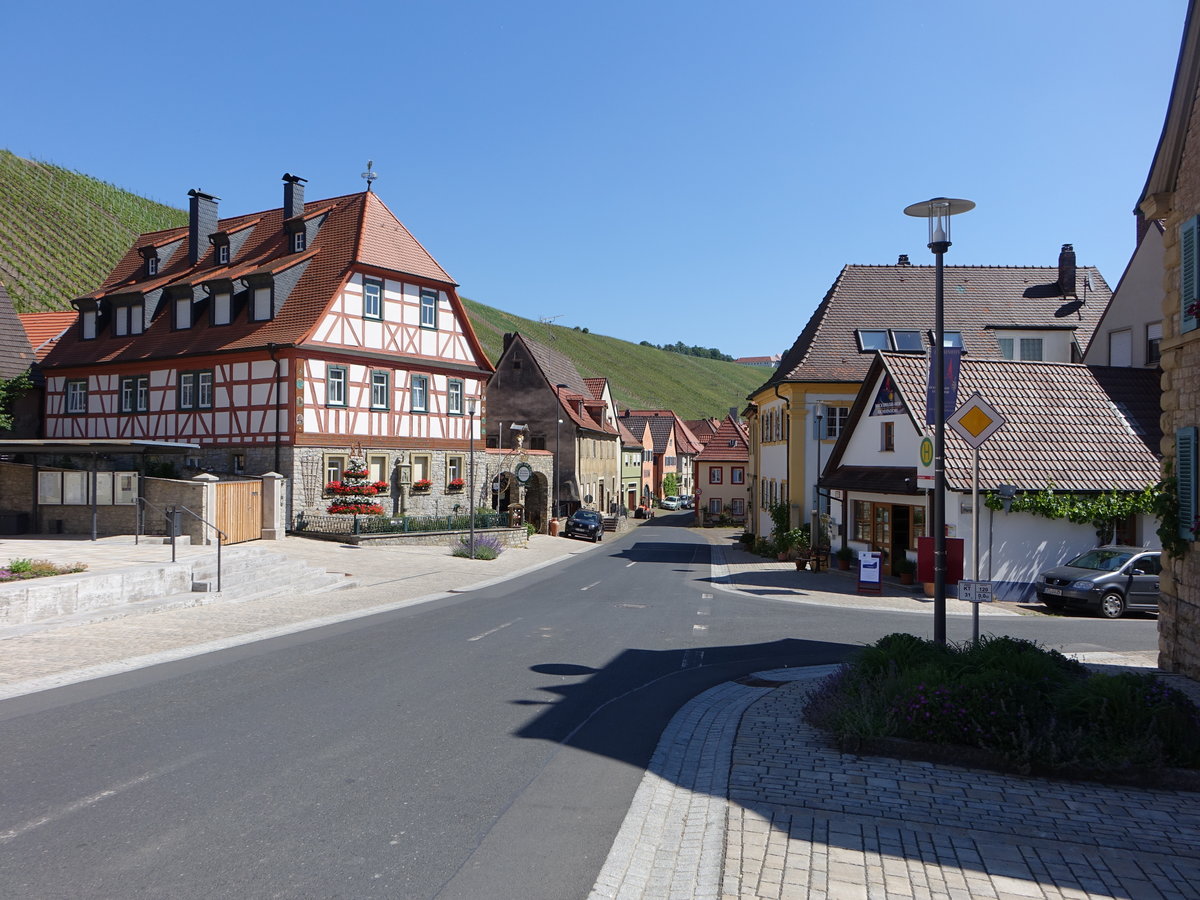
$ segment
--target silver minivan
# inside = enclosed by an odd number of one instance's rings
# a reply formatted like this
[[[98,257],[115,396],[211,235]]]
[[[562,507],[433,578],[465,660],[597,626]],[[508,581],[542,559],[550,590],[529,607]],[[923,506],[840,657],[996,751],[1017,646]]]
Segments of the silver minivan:
[[[1070,606],[1083,606],[1097,611],[1106,618],[1119,618],[1129,611],[1158,612],[1161,551],[1129,546],[1108,545],[1087,551],[1063,565],[1040,573],[1035,584],[1038,600],[1055,610]]]

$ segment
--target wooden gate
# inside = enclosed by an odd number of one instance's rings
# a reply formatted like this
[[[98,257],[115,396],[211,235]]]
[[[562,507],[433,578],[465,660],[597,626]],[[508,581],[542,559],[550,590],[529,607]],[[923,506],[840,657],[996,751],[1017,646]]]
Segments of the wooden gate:
[[[216,525],[226,536],[226,543],[236,543],[260,539],[262,528],[262,484],[256,480],[244,482],[220,482],[216,484]]]

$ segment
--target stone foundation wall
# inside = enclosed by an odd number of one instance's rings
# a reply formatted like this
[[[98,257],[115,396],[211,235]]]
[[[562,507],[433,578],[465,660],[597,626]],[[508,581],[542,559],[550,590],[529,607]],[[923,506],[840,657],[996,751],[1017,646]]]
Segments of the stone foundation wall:
[[[466,538],[470,532],[428,532],[401,534],[363,535],[335,535],[323,536],[304,533],[304,538],[320,540],[330,540],[362,547],[381,546],[443,546],[448,548],[452,545],[456,545],[460,537]],[[485,535],[498,538],[503,546],[511,548],[525,548],[528,544],[528,535],[524,528],[499,528],[495,529],[476,529],[475,534],[477,539]]]

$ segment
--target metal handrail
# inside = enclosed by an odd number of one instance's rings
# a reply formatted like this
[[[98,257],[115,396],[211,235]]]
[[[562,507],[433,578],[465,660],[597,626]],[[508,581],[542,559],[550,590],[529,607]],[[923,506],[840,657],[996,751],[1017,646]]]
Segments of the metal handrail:
[[[171,559],[173,563],[177,561],[176,538],[178,533],[175,524],[175,513],[180,511],[188,513],[204,525],[213,529],[217,535],[217,592],[221,591],[222,545],[227,536],[218,528],[187,507],[183,506],[160,507],[151,503],[143,497],[138,497],[134,499],[137,512],[135,526],[135,545],[139,543],[142,530],[144,515],[144,507],[149,507],[157,510],[163,514],[171,547]]]
[[[171,530],[171,519],[166,509],[151,503],[144,497],[134,497],[136,510],[135,523],[135,545],[138,545],[143,532],[142,528],[144,519],[145,507],[150,507],[161,512],[167,527],[168,535]]]
[[[198,514],[184,506],[171,507],[172,512],[179,511],[187,512],[204,525],[213,529],[217,535],[217,592],[221,592],[221,554],[223,539],[227,539],[227,536],[216,526],[204,519]],[[172,559],[174,562],[175,529],[172,527]]]

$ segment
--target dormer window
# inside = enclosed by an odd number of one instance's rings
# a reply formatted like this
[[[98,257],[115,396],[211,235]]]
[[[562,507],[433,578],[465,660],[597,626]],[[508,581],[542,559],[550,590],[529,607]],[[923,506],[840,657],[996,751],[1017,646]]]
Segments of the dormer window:
[[[298,231],[292,235],[292,248],[293,252],[300,252],[306,249],[306,231]]]
[[[226,265],[229,263],[230,255],[230,249],[228,244],[221,244],[216,249],[217,264]]]
[[[228,265],[231,257],[229,233],[223,231],[219,231],[209,235],[209,241],[214,245],[214,263],[217,265]]]
[[[289,236],[289,240],[292,252],[300,252],[306,249],[307,243],[307,229],[305,221],[299,216],[295,216],[284,221],[284,230]]]
[[[81,310],[81,335],[83,340],[94,340],[97,336],[97,311],[94,309]]]
[[[146,257],[146,269],[148,278],[158,275],[159,263],[158,255],[156,255]]]
[[[192,325],[192,302],[191,298],[185,297],[174,300],[174,325],[175,329],[180,330],[190,329]]]
[[[116,306],[114,310],[113,325],[113,333],[117,336],[123,336],[141,334],[144,329],[144,301],[138,301]]]

